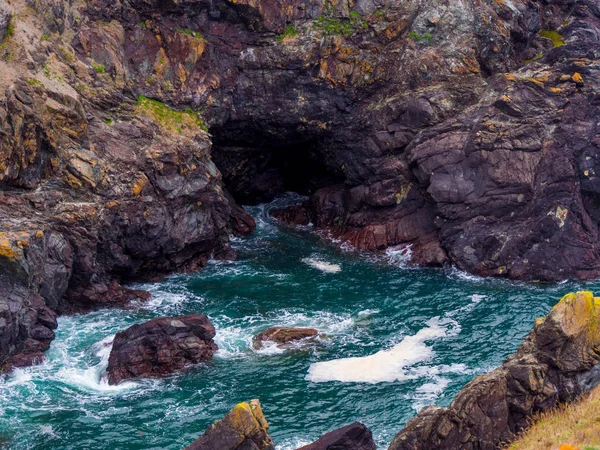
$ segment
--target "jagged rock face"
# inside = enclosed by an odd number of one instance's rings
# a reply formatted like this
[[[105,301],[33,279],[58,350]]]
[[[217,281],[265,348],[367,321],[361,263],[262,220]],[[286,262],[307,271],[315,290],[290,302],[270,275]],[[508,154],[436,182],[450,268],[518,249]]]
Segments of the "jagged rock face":
[[[253,347],[260,350],[265,342],[273,342],[279,347],[286,348],[305,341],[313,340],[319,336],[319,330],[308,328],[273,327],[261,332],[253,340]]]
[[[479,275],[531,279],[594,278],[600,274],[595,184],[597,140],[597,68],[600,16],[595,2],[474,1],[454,2],[333,3],[220,1],[210,3],[199,0],[160,5],[141,1],[122,2],[118,8],[101,1],[91,2],[88,12],[94,19],[117,20],[108,26],[92,25],[80,33],[75,43],[80,55],[102,61],[116,80],[133,80],[144,93],[180,103],[204,105],[215,141],[214,154],[235,197],[244,201],[262,201],[298,183],[298,171],[307,183],[297,189],[312,194],[306,209],[311,222],[361,249],[378,250],[395,244],[412,248],[412,262],[424,265],[452,264]],[[203,39],[182,32],[172,33],[173,29],[198,31]],[[116,48],[109,56],[106,45]],[[108,40],[107,33],[122,40]]]
[[[346,426],[325,434],[313,443],[302,447],[297,450],[376,450],[376,446],[369,429],[364,425],[358,422],[356,422]]]
[[[237,405],[221,420],[216,422],[207,429],[204,434],[186,448],[188,450],[274,450],[275,447],[267,431],[269,426],[264,416],[258,399],[244,402]]]
[[[509,357],[499,368],[487,374],[479,376],[465,386],[448,408],[427,407],[396,436],[390,445],[389,450],[446,449],[500,449],[530,423],[532,417],[555,406],[560,402],[572,401],[600,383],[600,361],[598,320],[600,316],[600,299],[589,292],[566,295],[545,318],[537,320],[534,328],[525,339],[517,352]]]
[[[41,296],[56,313],[121,303],[144,295],[121,288],[121,282],[201,267],[211,254],[227,254],[228,234],[251,232],[254,222],[234,202],[225,187],[240,201],[263,201],[288,188],[312,195],[304,210],[287,216],[307,221],[362,249],[377,250],[393,245],[410,246],[413,263],[427,265],[451,264],[480,275],[530,279],[592,278],[600,275],[596,168],[598,140],[598,65],[600,13],[595,1],[472,0],[454,2],[290,1],[285,4],[244,0],[123,1],[89,0],[85,4],[40,0],[29,10],[24,0],[14,0],[16,34],[0,47],[0,55],[5,61],[0,78],[0,213],[0,264],[8,282]],[[160,100],[164,108],[143,101],[136,105],[138,95]],[[199,129],[196,112],[200,110],[211,134]],[[559,30],[558,47],[542,31]],[[17,344],[1,361],[20,350]],[[25,295],[16,309],[25,309]]]
[[[194,113],[177,111],[161,103],[148,101],[137,102],[134,93],[125,92],[122,81],[103,86],[92,78],[105,75],[103,66],[86,67],[61,37],[62,33],[79,34],[83,21],[75,6],[67,6],[62,2],[36,2],[36,15],[22,1],[11,4],[15,9],[15,36],[7,39],[0,50],[7,63],[0,72],[0,201],[0,289],[8,294],[2,298],[8,305],[3,313],[3,343],[0,347],[0,365],[8,367],[14,365],[9,358],[25,361],[35,354],[34,347],[45,350],[53,336],[50,325],[43,334],[31,311],[65,313],[123,304],[132,300],[148,298],[148,293],[123,288],[120,284],[131,280],[154,279],[176,270],[198,270],[211,255],[234,257],[228,246],[229,234],[253,231],[254,221],[231,198],[223,188],[220,172],[210,158],[211,141]],[[55,18],[40,28],[39,16]]]
[[[135,378],[164,376],[173,373],[190,365],[210,360],[213,354],[218,348],[214,342],[215,330],[206,315],[189,315],[178,317],[157,318],[142,324],[136,324],[125,330],[116,334],[109,358],[107,372],[109,384],[114,385],[126,380]]]

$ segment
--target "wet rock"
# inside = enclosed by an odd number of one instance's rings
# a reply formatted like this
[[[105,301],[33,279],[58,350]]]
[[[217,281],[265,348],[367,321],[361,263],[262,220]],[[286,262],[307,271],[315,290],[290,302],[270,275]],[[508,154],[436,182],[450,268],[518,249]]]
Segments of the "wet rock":
[[[187,447],[186,450],[275,450],[274,445],[267,431],[269,426],[263,414],[259,400],[254,400],[236,405],[222,420],[216,422],[207,429],[204,434]]]
[[[298,449],[299,450],[375,450],[376,446],[370,430],[364,425],[358,422],[356,422],[325,434],[313,443]]]
[[[498,368],[491,372],[477,377],[463,388],[448,408],[426,407],[400,431],[390,445],[389,450],[448,449],[470,448],[489,449],[499,449],[512,440],[522,430],[528,426],[535,415],[553,408],[560,403],[573,401],[600,383],[600,355],[597,350],[600,339],[597,326],[600,315],[600,299],[588,291],[565,295],[545,318],[537,319],[533,329],[526,337],[516,353],[512,355]]]
[[[190,315],[178,317],[157,318],[142,324],[137,324],[119,333],[115,337],[109,359],[107,370],[109,384],[114,385],[126,380],[135,378],[164,376],[180,370],[190,365],[210,360],[213,354],[218,348],[212,339],[215,335],[215,330],[206,315]]]
[[[128,282],[161,277],[170,272],[200,270],[212,256],[227,254],[229,235],[250,233],[256,224],[228,193],[228,187],[240,204],[262,202],[288,189],[311,196],[305,208],[277,214],[290,223],[311,223],[333,237],[363,250],[382,251],[391,246],[407,247],[413,264],[438,266],[449,263],[473,274],[531,280],[591,279],[600,276],[598,119],[598,70],[595,62],[600,36],[600,18],[595,2],[482,1],[440,2],[411,0],[384,7],[372,0],[357,1],[352,12],[348,2],[263,1],[191,0],[164,2],[140,0],[69,2],[39,0],[0,52],[4,58],[0,89],[0,266],[6,275],[0,290],[19,285],[31,294],[40,295],[50,309],[59,314],[121,304],[140,296],[123,288]],[[19,351],[31,329],[10,346],[0,348],[0,364]],[[541,30],[557,30],[566,45],[554,49]],[[325,19],[348,31],[340,34],[319,25]],[[50,33],[73,37],[62,41],[42,38]],[[291,23],[296,33],[281,35]]]
[[[287,348],[303,341],[307,341],[318,337],[320,334],[318,330],[309,328],[299,328],[275,327],[274,328],[270,328],[258,334],[253,340],[253,347],[256,349],[261,349],[265,342],[272,342],[276,343],[278,347]]]
[[[279,209],[275,209],[270,211],[270,215],[280,221],[287,224],[297,226],[306,226],[311,223],[308,211],[303,205],[293,205],[287,208]]]

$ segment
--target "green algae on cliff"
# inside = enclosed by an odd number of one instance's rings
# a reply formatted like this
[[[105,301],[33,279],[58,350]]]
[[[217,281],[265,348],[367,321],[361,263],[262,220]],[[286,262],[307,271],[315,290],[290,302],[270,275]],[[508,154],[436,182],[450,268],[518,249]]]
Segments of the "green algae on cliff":
[[[556,31],[552,30],[542,30],[539,34],[540,37],[549,39],[552,41],[555,48],[567,45],[566,44],[564,38],[561,34]]]
[[[181,134],[184,128],[199,128],[207,132],[207,128],[200,116],[199,112],[193,110],[189,107],[183,111],[175,110],[170,108],[162,102],[140,95],[137,102],[137,111],[141,114],[150,117],[158,122],[165,129],[172,132],[177,132]]]

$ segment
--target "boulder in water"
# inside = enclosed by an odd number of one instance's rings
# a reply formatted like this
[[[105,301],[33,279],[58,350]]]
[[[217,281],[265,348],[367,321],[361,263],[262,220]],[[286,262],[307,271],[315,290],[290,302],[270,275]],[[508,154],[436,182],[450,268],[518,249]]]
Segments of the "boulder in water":
[[[310,328],[272,327],[258,334],[253,341],[253,346],[256,350],[262,348],[264,342],[268,341],[276,343],[278,347],[284,348],[292,346],[293,344],[305,340],[315,339],[320,334],[318,330]]]
[[[572,401],[600,383],[600,333],[598,326],[600,315],[600,298],[588,292],[566,294],[545,318],[536,319],[534,328],[524,340],[517,352],[509,357],[501,366],[491,372],[477,377],[463,388],[448,408],[426,407],[401,430],[391,443],[389,450],[446,450],[467,448],[488,449],[497,449],[510,442],[529,424],[535,415],[553,408],[562,402]]]
[[[246,402],[240,403],[227,413],[223,419],[216,422],[207,429],[204,434],[188,446],[185,450],[275,450],[274,444],[267,431],[269,426],[263,414],[260,403],[257,399]]]
[[[356,422],[325,434],[313,443],[296,450],[375,450],[376,446],[370,430],[364,425],[358,422]]]
[[[115,337],[109,359],[107,371],[109,384],[114,385],[124,380],[135,378],[163,376],[170,374],[192,364],[208,361],[218,348],[212,339],[215,335],[215,329],[206,315],[186,315],[188,316],[157,318],[142,324],[137,324],[119,333]]]
[[[305,205],[292,205],[285,208],[279,209],[275,209],[270,212],[270,215],[275,218],[281,222],[289,225],[298,226],[308,226],[311,222],[309,212]]]

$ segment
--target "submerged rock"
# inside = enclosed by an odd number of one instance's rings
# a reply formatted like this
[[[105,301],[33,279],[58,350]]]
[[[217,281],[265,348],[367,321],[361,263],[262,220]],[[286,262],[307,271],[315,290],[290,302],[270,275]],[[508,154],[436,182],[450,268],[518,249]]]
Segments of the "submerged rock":
[[[263,414],[260,402],[255,399],[248,402],[244,402],[237,405],[221,420],[216,422],[207,429],[204,434],[188,446],[185,450],[275,450],[274,445],[267,431],[269,426]]]
[[[370,430],[364,425],[358,422],[356,422],[325,434],[313,443],[302,447],[296,450],[376,450],[376,446]]]
[[[189,365],[210,360],[213,354],[218,348],[214,342],[215,330],[206,315],[187,315],[189,316],[158,318],[142,324],[136,324],[125,330],[116,334],[110,355],[107,371],[109,384],[113,385],[125,380],[134,378],[164,376],[180,370]]]
[[[389,450],[415,450],[498,449],[515,438],[518,433],[529,425],[535,414],[546,411],[560,403],[572,401],[600,383],[600,332],[598,325],[600,318],[600,299],[588,291],[565,295],[545,318],[536,319],[534,328],[527,336],[516,353],[512,355],[498,368],[491,372],[477,377],[463,388],[448,408],[429,407],[424,409],[399,432],[390,445]]]
[[[271,216],[286,224],[300,226],[308,226],[311,222],[309,212],[304,205],[293,205],[282,209],[275,209],[270,212]]]
[[[253,346],[256,350],[262,348],[264,342],[272,342],[276,343],[278,347],[284,348],[292,346],[293,344],[314,339],[320,335],[318,330],[310,328],[299,328],[275,327],[274,328],[270,328],[258,334],[253,340]]]

